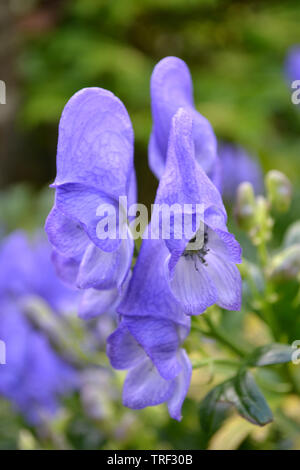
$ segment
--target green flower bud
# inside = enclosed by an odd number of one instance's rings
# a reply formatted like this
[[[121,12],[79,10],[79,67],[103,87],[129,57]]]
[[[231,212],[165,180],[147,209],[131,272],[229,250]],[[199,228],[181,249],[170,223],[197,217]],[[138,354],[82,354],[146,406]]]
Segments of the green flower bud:
[[[243,182],[238,186],[237,193],[235,211],[235,215],[237,222],[241,228],[247,231],[251,230],[254,225],[255,221],[255,208],[256,204],[254,192],[252,185],[248,182]]]
[[[275,256],[272,260],[270,266],[270,277],[275,280],[287,280],[298,279],[300,272],[300,244],[296,244],[285,249],[280,253]]]
[[[300,244],[300,220],[298,220],[289,226],[289,227],[285,234],[283,244],[285,248],[296,244]]]
[[[255,223],[255,227],[251,231],[250,235],[252,240],[255,245],[259,245],[264,242],[269,241],[272,235],[272,230],[274,222],[270,215],[270,203],[266,200],[264,196],[258,196],[256,199]]]
[[[292,187],[290,182],[288,178],[282,173],[276,170],[272,170],[267,173],[265,180],[267,191],[268,200],[274,209],[280,212],[284,212],[288,210],[290,205],[292,193]]]

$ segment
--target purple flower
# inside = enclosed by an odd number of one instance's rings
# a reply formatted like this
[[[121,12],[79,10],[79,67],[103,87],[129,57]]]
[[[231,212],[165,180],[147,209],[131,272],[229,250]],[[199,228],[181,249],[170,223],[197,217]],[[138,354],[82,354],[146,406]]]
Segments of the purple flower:
[[[45,336],[32,328],[16,302],[1,299],[0,304],[0,339],[6,343],[6,364],[0,366],[0,394],[14,403],[17,409],[21,411],[30,422],[37,424],[44,415],[53,415],[59,406],[59,396],[67,394],[77,386],[77,379],[76,372],[54,352]]]
[[[104,220],[104,214],[98,214],[98,208],[106,206],[115,207],[117,214],[119,209],[119,197],[128,196],[128,205],[135,201],[136,185],[133,164],[133,132],[130,120],[126,110],[121,101],[108,91],[98,88],[83,89],[74,95],[65,107],[60,121],[57,157],[57,176],[53,186],[56,190],[55,204],[46,222],[46,231],[54,249],[53,258],[59,275],[66,281],[82,289],[86,289],[82,300],[80,314],[85,318],[90,318],[105,312],[109,306],[113,307],[118,297],[123,292],[130,269],[134,245],[130,236],[124,238],[100,238],[97,233],[98,223]],[[125,223],[121,216],[117,221],[118,227]]]
[[[180,107],[187,108],[193,117],[193,140],[195,148],[195,156],[197,161],[216,185],[219,186],[219,164],[217,154],[217,142],[212,128],[208,120],[201,115],[195,108],[193,97],[193,86],[191,76],[188,68],[184,61],[175,57],[166,57],[158,63],[154,69],[151,80],[151,95],[152,105],[153,127],[149,145],[149,164],[151,169],[158,179],[162,176],[166,164],[168,144],[172,118],[176,113]]]
[[[190,111],[181,108],[172,120],[172,125],[169,141],[167,161],[164,173],[160,180],[155,203],[160,204],[180,204],[184,209],[184,204],[190,204],[193,208],[197,204],[201,204],[202,210],[201,230],[203,239],[200,247],[196,249],[189,244],[194,240],[183,237],[179,239],[165,240],[169,253],[165,259],[166,275],[171,293],[181,303],[187,314],[196,314],[201,313],[208,307],[216,303],[227,310],[239,310],[241,305],[241,278],[235,263],[241,263],[241,247],[234,237],[227,229],[227,215],[221,199],[220,193],[196,161],[193,137],[193,115]],[[198,226],[194,233],[198,234],[200,229]]]
[[[163,175],[160,180],[155,203],[169,207],[176,205],[184,211],[187,205],[192,208],[191,225],[196,236],[199,230],[198,224],[193,227],[197,213],[197,204],[203,208],[201,221],[204,228],[204,240],[200,248],[190,248],[191,240],[185,236],[176,237],[183,224],[182,217],[179,221],[173,216],[169,239],[162,237],[162,220],[153,216],[147,231],[127,290],[117,310],[121,317],[121,321],[117,330],[108,338],[107,353],[114,368],[128,370],[123,391],[123,403],[127,406],[136,409],[167,402],[171,417],[181,420],[181,408],[189,387],[191,376],[191,364],[182,345],[189,332],[191,318],[185,313],[192,314],[201,313],[209,306],[215,303],[227,309],[239,309],[241,301],[241,278],[235,263],[241,262],[241,247],[226,228],[226,213],[219,191],[196,161],[193,137],[193,113],[188,110],[180,108],[172,120],[166,163]],[[152,233],[160,235],[157,239],[150,238]]]
[[[161,240],[144,240],[126,295],[117,310],[123,318],[116,331],[107,340],[107,353],[114,368],[128,370],[123,391],[123,401],[124,405],[134,409],[138,409],[167,402],[171,417],[181,420],[181,408],[189,387],[192,371],[190,362],[185,351],[181,346],[190,329],[190,319],[184,314],[180,304],[173,299],[168,293],[168,289],[164,273],[164,268],[161,258],[167,255],[167,248]]]
[[[45,241],[37,240],[31,245],[23,232],[16,232],[3,241],[0,250],[0,339],[6,343],[6,364],[0,366],[0,394],[13,402],[17,409],[21,411],[30,422],[38,423],[44,415],[53,414],[59,406],[59,396],[66,394],[77,386],[77,374],[73,368],[59,357],[52,348],[44,334],[34,329],[28,320],[24,311],[24,305],[28,296],[39,296],[59,313],[63,313],[62,308],[70,305],[71,297],[76,297],[76,293],[63,285],[55,275],[50,256],[50,247]]]
[[[288,53],[285,63],[285,74],[287,79],[289,83],[292,83],[293,81],[300,80],[300,45],[296,45],[292,47],[291,47]]]
[[[51,247],[43,235],[39,233],[35,235],[34,239],[30,242],[26,234],[21,231],[16,231],[6,238],[1,244],[0,257],[0,296],[9,296],[25,298],[27,296],[38,296],[44,300],[55,312],[60,313],[66,312],[74,309],[77,303],[77,292],[62,283],[56,274],[51,259]]]
[[[246,181],[251,183],[256,194],[262,194],[264,189],[263,186],[263,176],[261,168],[256,159],[250,157],[243,148],[235,145],[222,143],[219,147],[219,155],[222,169],[221,173],[222,195],[224,199],[230,202],[234,201],[237,189],[240,183]]]

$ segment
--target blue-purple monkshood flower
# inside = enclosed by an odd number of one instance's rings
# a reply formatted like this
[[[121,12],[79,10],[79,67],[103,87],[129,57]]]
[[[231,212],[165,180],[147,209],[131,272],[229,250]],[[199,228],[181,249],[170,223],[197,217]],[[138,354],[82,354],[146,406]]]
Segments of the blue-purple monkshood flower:
[[[85,318],[90,318],[114,308],[128,281],[133,252],[134,244],[129,235],[123,239],[119,237],[102,239],[97,232],[98,225],[108,215],[98,211],[99,207],[115,207],[117,215],[119,210],[119,198],[126,195],[129,205],[136,201],[136,183],[133,162],[133,131],[129,116],[123,104],[111,92],[98,88],[82,89],[72,97],[65,107],[60,121],[57,157],[57,175],[53,186],[56,190],[55,204],[46,221],[46,231],[54,250],[53,258],[59,275],[67,282],[85,290],[82,300],[79,314]],[[117,221],[118,228],[127,230],[126,218],[121,214]]]
[[[262,194],[264,190],[263,177],[262,170],[257,160],[249,155],[242,147],[227,143],[221,143],[218,148],[221,165],[221,177],[222,195],[224,199],[229,202],[233,202],[235,199],[237,189],[240,183],[247,181],[251,183],[256,194]]]
[[[193,138],[196,160],[215,184],[219,187],[220,179],[220,170],[217,152],[217,141],[213,130],[208,120],[199,113],[195,108],[193,96],[193,86],[190,72],[185,62],[176,57],[166,57],[159,62],[155,67],[151,79],[151,100],[153,123],[153,127],[149,145],[149,164],[151,169],[159,180],[162,175],[166,164],[168,144],[172,118],[176,113],[180,107],[188,108],[193,117]]]
[[[49,244],[39,238],[32,245],[23,232],[15,232],[2,242],[0,249],[0,339],[5,342],[6,357],[5,364],[0,365],[0,394],[12,402],[17,409],[33,424],[38,424],[45,416],[53,415],[59,407],[60,396],[69,393],[78,386],[78,377],[76,371],[54,351],[45,335],[33,328],[24,311],[28,297],[37,296],[41,298],[58,313],[64,313],[63,308],[71,306],[71,293],[74,301],[75,292],[64,286],[56,276],[50,259],[51,249]]]
[[[300,80],[300,45],[296,45],[292,47],[291,47],[289,51],[288,52],[285,63],[285,75],[290,85],[293,81]]]
[[[160,180],[155,202],[160,205],[165,204],[169,205],[178,204],[184,209],[184,204],[189,204],[194,208],[198,203],[202,208],[200,216],[202,222],[195,227],[195,237],[188,239],[184,237],[165,240],[169,252],[165,260],[165,271],[171,292],[184,308],[187,314],[199,314],[215,303],[228,310],[239,310],[241,306],[241,277],[236,265],[241,263],[241,247],[227,228],[227,215],[219,191],[196,161],[193,134],[193,114],[188,110],[181,108],[173,118],[169,141],[167,158],[165,170]],[[196,249],[194,243],[198,233],[202,233],[202,246]]]
[[[51,247],[43,233],[36,233],[31,241],[23,231],[16,231],[4,239],[1,244],[0,262],[0,296],[10,296],[24,299],[30,296],[37,296],[44,300],[53,311],[59,314],[64,314],[70,312],[75,309],[78,302],[78,295],[77,291],[64,284],[57,276],[51,260]]]
[[[70,393],[78,386],[78,378],[74,369],[57,355],[51,347],[47,338],[36,330],[30,325],[18,304],[10,299],[0,299],[0,337],[6,346],[6,364],[0,366],[0,395],[11,401],[14,405],[26,418],[30,423],[37,424],[46,416],[53,416],[59,407],[60,397]]]
[[[190,318],[184,314],[181,306],[169,293],[164,272],[164,266],[161,259],[167,256],[167,248],[162,240],[144,240],[127,291],[118,308],[118,312],[122,319],[116,331],[107,340],[107,353],[113,367],[117,369],[128,369],[123,390],[123,405],[135,409],[139,409],[160,404],[166,401],[171,417],[177,420],[181,420],[181,408],[189,387],[192,373],[192,367],[185,350],[181,347],[190,330]]]

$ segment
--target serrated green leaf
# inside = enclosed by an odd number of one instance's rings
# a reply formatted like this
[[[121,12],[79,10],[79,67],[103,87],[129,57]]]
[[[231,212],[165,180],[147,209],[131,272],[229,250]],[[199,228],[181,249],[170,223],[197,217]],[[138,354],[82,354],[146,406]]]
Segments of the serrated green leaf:
[[[200,417],[203,428],[211,434],[216,418],[216,407],[218,402],[224,402],[233,405],[241,416],[254,424],[262,426],[272,421],[273,418],[272,413],[263,395],[256,384],[251,373],[243,369],[239,374],[215,387],[204,399],[200,407]]]
[[[293,351],[294,351],[291,346],[277,343],[273,343],[255,349],[253,353],[246,360],[246,364],[249,366],[258,367],[283,363],[290,362]]]

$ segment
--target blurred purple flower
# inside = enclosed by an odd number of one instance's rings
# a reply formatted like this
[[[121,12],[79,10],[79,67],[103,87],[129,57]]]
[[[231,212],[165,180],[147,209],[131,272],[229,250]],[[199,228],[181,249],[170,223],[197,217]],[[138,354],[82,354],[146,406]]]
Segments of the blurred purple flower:
[[[7,237],[0,246],[0,296],[11,296],[15,298],[30,296],[38,296],[44,300],[56,313],[65,313],[76,308],[78,297],[77,292],[73,289],[61,282],[56,273],[51,260],[51,247],[42,234],[37,233],[31,242],[24,232],[20,231],[16,231]]]
[[[0,250],[0,338],[6,345],[6,364],[0,366],[0,394],[12,401],[31,423],[38,423],[44,415],[52,414],[56,411],[59,404],[59,396],[69,392],[77,386],[77,375],[74,369],[60,358],[52,348],[46,336],[33,328],[26,316],[24,309],[27,296],[39,296],[59,313],[63,313],[63,308],[70,307],[71,294],[74,300],[75,293],[65,286],[61,282],[56,276],[50,258],[50,247],[46,241],[40,239],[31,245],[23,232],[15,232],[1,243]]]
[[[235,199],[236,191],[240,183],[247,181],[251,183],[256,194],[262,194],[264,190],[263,177],[262,170],[257,160],[248,155],[242,147],[226,143],[222,143],[218,148],[221,165],[221,176],[222,194],[223,198],[229,202],[233,202]]]
[[[285,67],[285,74],[287,79],[289,83],[292,83],[293,81],[300,80],[300,45],[295,45],[289,49],[286,59],[284,69]]]
[[[90,318],[105,312],[114,306],[123,290],[130,270],[134,244],[130,236],[123,240],[118,237],[114,239],[100,239],[96,232],[101,216],[97,216],[97,210],[101,204],[113,205],[118,213],[119,196],[128,196],[128,205],[136,201],[136,184],[133,163],[133,132],[129,116],[121,101],[108,91],[98,88],[83,89],[74,95],[65,107],[60,121],[57,157],[57,176],[53,186],[56,190],[55,204],[46,221],[46,231],[54,250],[53,258],[59,275],[66,281],[82,289],[86,289],[81,302],[80,315],[85,318]],[[117,224],[122,224],[123,220],[118,220]]]
[[[215,303],[228,310],[239,310],[241,305],[241,278],[236,265],[241,263],[241,247],[234,237],[227,229],[227,215],[219,192],[196,161],[193,140],[193,115],[188,110],[180,109],[174,117],[170,134],[166,167],[159,184],[155,202],[159,204],[180,204],[184,209],[184,204],[191,204],[192,208],[197,204],[202,204],[202,226],[203,244],[198,250],[190,246],[189,242],[194,240],[181,239],[165,240],[169,253],[165,260],[166,274],[171,292],[180,303],[188,314],[199,314]]]
[[[164,170],[167,157],[167,150],[172,118],[176,113],[180,107],[188,108],[193,117],[193,140],[195,148],[195,156],[197,161],[215,184],[219,186],[220,171],[217,153],[217,143],[215,135],[209,121],[200,114],[195,108],[193,97],[193,86],[190,72],[185,62],[178,58],[174,57],[166,57],[157,64],[152,74],[151,81],[151,95],[152,105],[153,127],[149,145],[149,164],[151,169],[158,179],[162,176]]]

